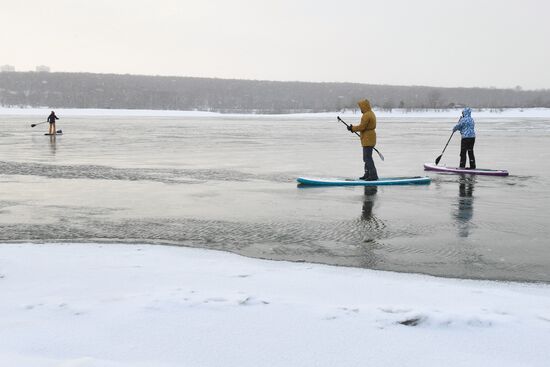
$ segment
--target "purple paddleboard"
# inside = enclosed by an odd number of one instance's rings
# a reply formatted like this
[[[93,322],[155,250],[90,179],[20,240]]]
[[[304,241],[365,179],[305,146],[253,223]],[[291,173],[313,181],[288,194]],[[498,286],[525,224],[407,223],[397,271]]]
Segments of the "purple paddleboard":
[[[423,168],[427,171],[432,171],[448,173],[463,174],[487,175],[492,176],[507,176],[509,175],[508,171],[504,170],[481,169],[475,168],[477,169],[471,169],[454,167],[438,166],[434,164],[429,163],[425,163]]]

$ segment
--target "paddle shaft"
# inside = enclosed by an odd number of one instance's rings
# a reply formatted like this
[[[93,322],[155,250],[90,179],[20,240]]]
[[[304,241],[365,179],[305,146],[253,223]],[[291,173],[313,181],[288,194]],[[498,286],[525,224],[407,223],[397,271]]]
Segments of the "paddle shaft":
[[[446,144],[441,154],[441,155],[436,158],[436,165],[438,164],[441,159],[442,156],[453,136],[455,131],[453,131]]]
[[[34,124],[31,124],[31,127],[34,127],[38,125],[43,124],[49,121],[45,121],[43,122],[38,123]]]
[[[338,120],[340,121],[349,128],[349,125],[340,118],[338,116]],[[354,132],[359,138],[360,136],[357,132]]]
[[[373,148],[379,156],[382,161],[384,161],[384,157],[374,146]],[[337,117],[338,121],[342,122],[347,127],[349,128],[350,125],[349,125],[338,116]],[[359,137],[360,137],[360,134],[356,133],[358,132],[353,132]]]

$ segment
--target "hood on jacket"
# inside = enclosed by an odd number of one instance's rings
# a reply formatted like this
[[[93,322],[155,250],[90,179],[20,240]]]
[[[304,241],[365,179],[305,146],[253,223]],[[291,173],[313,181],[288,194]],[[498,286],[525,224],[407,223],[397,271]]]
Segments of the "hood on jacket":
[[[365,99],[363,99],[357,103],[360,108],[361,112],[364,113],[366,112],[371,111],[371,106],[369,100]]]
[[[462,113],[464,117],[471,117],[471,109],[468,107],[467,107],[463,109]]]

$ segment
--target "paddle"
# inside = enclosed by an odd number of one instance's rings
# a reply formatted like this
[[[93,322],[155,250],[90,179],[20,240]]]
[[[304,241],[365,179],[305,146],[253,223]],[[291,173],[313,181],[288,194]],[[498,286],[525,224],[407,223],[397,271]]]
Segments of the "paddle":
[[[31,124],[31,128],[32,128],[38,125],[48,122],[49,121],[45,121],[43,122],[38,123],[34,124]]]
[[[382,161],[384,161],[384,157],[374,146],[373,148],[379,156]],[[338,121],[342,122],[347,127],[351,126],[349,125],[338,116],[337,117]],[[356,135],[360,137],[360,135],[356,132],[354,132]]]
[[[440,156],[437,157],[435,161],[435,163],[437,166],[440,160],[441,160],[442,156],[448,145],[455,131],[453,131],[442,152]]]

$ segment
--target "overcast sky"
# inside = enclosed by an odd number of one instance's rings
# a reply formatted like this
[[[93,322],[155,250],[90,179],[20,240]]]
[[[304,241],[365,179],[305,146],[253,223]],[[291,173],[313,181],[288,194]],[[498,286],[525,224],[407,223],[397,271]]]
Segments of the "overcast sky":
[[[520,85],[525,89],[550,88],[550,0],[462,0],[458,1],[428,0],[186,0],[2,0],[0,7],[0,65],[10,64],[20,71],[34,69],[36,65],[48,65],[54,71],[146,74],[275,80],[330,81],[402,85],[509,87]]]

